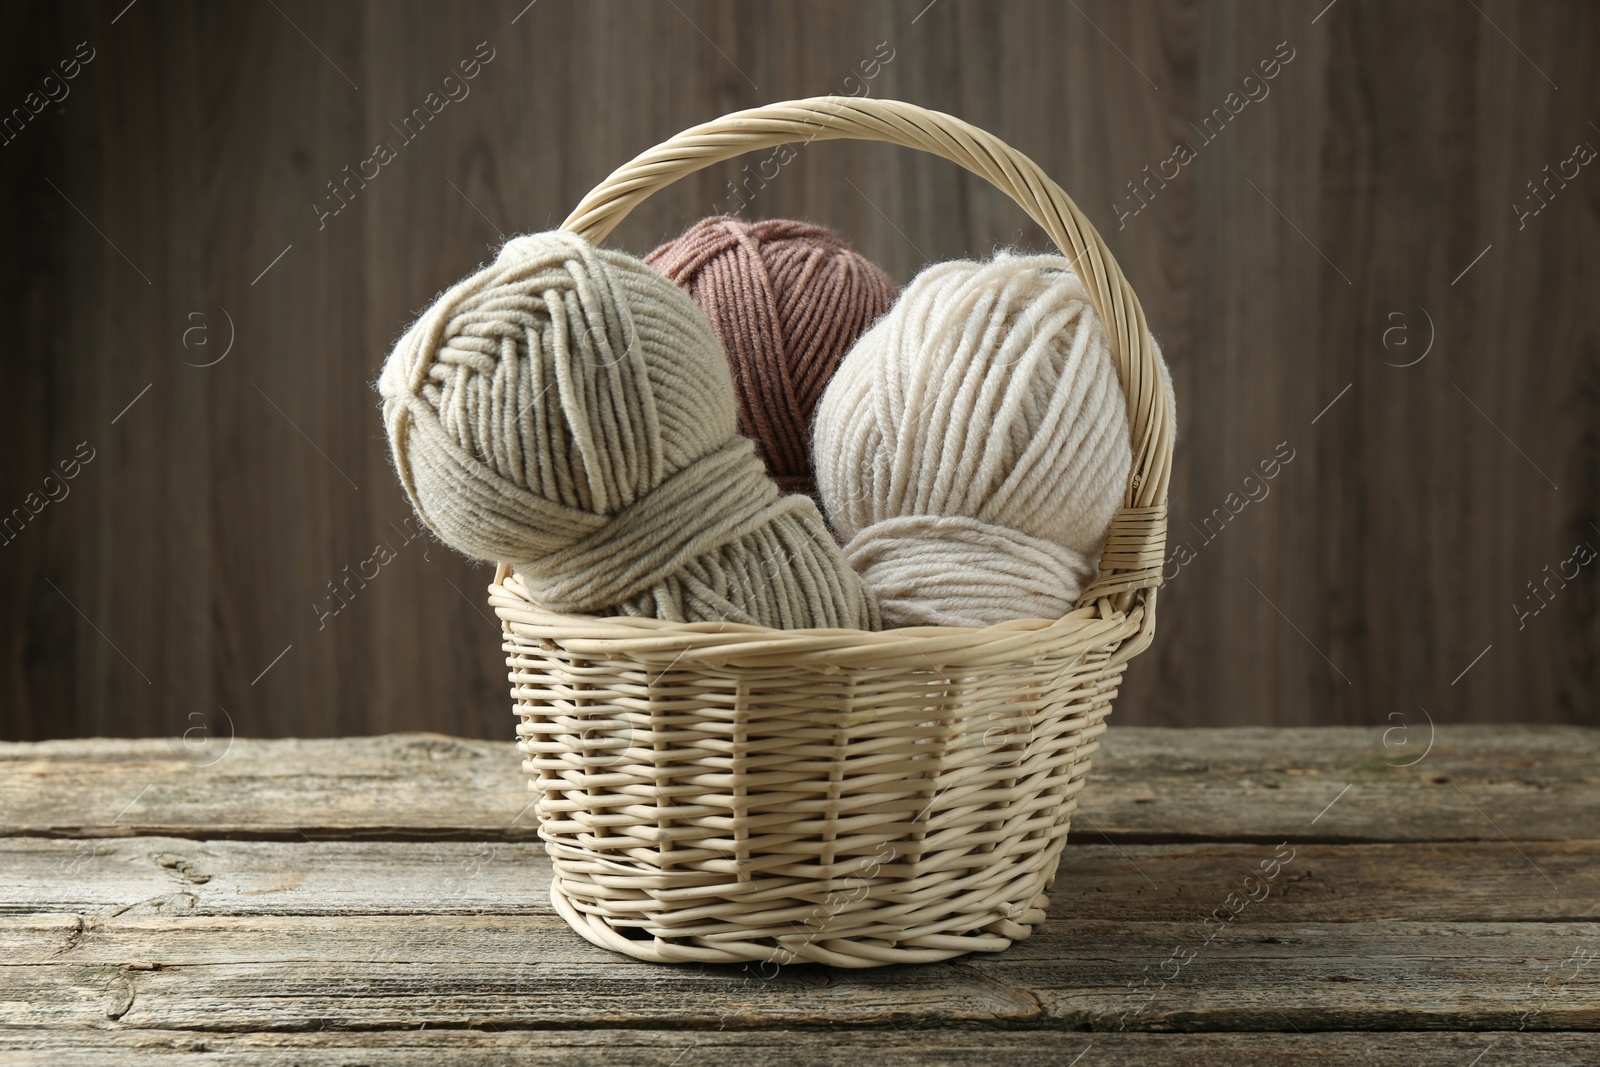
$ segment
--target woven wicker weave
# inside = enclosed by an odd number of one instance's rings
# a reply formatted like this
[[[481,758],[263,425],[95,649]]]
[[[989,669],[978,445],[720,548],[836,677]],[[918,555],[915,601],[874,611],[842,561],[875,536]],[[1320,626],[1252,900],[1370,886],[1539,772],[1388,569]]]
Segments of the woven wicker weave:
[[[1152,641],[1161,573],[1172,440],[1158,360],[1138,302],[1099,236],[1063,191],[1022,154],[956,118],[895,101],[824,97],[742,111],[685,131],[616,170],[582,201],[563,226],[599,243],[646,195],[690,173],[738,154],[791,142],[847,138],[890,142],[940,155],[985,178],[1013,198],[1074,262],[1110,336],[1129,403],[1135,471],[1101,559],[1101,573],[1070,614],[1058,620],[1020,620],[981,629],[771,630],[743,625],[564,616],[536,608],[506,565],[499,568],[489,599],[502,623],[524,767],[533,777],[541,833],[554,864],[551,901],[577,932],[598,945],[652,961],[814,961],[852,968],[931,960],[1007,947],[1041,921],[1070,820],[1125,664]]]

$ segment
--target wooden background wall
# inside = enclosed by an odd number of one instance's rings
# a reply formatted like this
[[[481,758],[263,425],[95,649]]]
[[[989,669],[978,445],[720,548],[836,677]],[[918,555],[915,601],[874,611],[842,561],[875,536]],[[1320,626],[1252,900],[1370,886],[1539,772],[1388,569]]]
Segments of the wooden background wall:
[[[0,545],[0,738],[236,731],[240,735],[321,735],[423,729],[509,738],[512,724],[496,630],[481,593],[491,574],[417,538],[387,458],[372,383],[389,344],[436,292],[487,258],[503,233],[552,226],[610,168],[683,127],[742,106],[830,91],[902,98],[965,117],[1034,156],[1101,226],[1139,293],[1174,372],[1181,410],[1171,538],[1194,551],[1162,595],[1158,644],[1131,667],[1115,717],[1125,724],[1296,724],[1503,720],[1596,721],[1597,572],[1574,547],[1600,544],[1599,166],[1574,161],[1579,144],[1600,148],[1600,7],[1582,0],[1256,3],[859,0],[775,4],[706,0],[508,0],[462,4],[98,1],[14,7],[0,45],[0,108],[23,107],[84,41],[93,57],[0,147],[5,348],[0,509],[59,495]],[[925,262],[1043,240],[1008,201],[946,163],[884,146],[812,145],[749,200],[747,215],[806,215],[832,224],[904,281]],[[706,171],[644,204],[614,238],[639,253],[729,199],[743,161]],[[412,142],[392,128],[481,45],[489,62]],[[326,186],[384,140],[397,155],[336,214]],[[334,615],[329,590],[382,544],[398,556]],[[1175,179],[1135,200],[1128,187],[1182,142],[1196,151]],[[1267,495],[1230,515],[1258,463],[1290,450]],[[1193,127],[1236,92],[1259,96],[1203,137]],[[1245,82],[1276,55],[1276,78]]]

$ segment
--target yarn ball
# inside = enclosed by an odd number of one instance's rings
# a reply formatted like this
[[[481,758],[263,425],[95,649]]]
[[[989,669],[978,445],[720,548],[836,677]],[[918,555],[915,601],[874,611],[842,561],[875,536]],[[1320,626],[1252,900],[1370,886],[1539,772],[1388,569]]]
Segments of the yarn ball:
[[[641,616],[683,622],[721,619],[782,628],[825,627],[875,628],[876,608],[861,580],[845,562],[811,499],[781,496],[746,439],[738,436],[730,371],[707,321],[685,294],[634,256],[596,247],[570,232],[554,231],[510,239],[492,263],[449,289],[409,328],[389,356],[378,384],[395,468],[419,516],[444,542],[473,558],[510,562],[534,602],[555,612]]]
[[[932,265],[912,280],[893,309],[856,343],[826,391],[815,421],[814,453],[822,499],[848,558],[878,597],[886,626],[984,626],[1016,618],[1056,618],[1070,611],[1086,583],[1096,575],[1100,550],[1128,483],[1133,458],[1126,402],[1107,336],[1081,282],[1062,257],[1002,254],[988,262],[956,261]]]
[[[866,328],[890,308],[898,291],[894,280],[829,229],[799,221],[776,219],[751,222],[728,216],[705,218],[646,257],[646,261],[687,291],[710,320],[733,369],[740,432],[753,439],[768,470],[784,491],[817,495],[810,456],[810,428],[817,403],[845,353]]]

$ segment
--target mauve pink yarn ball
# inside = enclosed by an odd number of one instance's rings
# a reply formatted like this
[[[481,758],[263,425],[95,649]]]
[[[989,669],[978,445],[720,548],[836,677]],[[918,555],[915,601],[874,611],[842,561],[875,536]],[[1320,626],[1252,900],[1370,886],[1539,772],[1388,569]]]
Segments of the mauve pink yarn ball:
[[[894,303],[898,289],[892,278],[827,228],[799,221],[776,219],[751,222],[726,215],[703,219],[647,256],[645,261],[685,290],[709,319],[727,355],[735,383],[740,433],[754,440],[770,474],[783,490],[817,497],[810,456],[810,429],[814,412],[828,382],[854,341]]]

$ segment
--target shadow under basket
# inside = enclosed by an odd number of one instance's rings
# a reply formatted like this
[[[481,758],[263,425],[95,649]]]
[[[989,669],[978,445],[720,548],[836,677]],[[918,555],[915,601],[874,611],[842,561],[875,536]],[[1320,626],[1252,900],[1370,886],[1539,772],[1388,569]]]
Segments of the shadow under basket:
[[[1153,640],[1172,443],[1167,397],[1142,311],[1096,231],[1057,186],[1016,150],[952,117],[895,101],[818,97],[741,112],[683,132],[616,171],[582,202],[563,226],[597,243],[649,192],[718,160],[782,143],[837,138],[883,140],[936,153],[982,175],[1014,198],[1074,261],[1107,330],[1129,404],[1134,470],[1092,583],[1071,613],[1057,620],[1018,620],[980,629],[927,627],[882,631],[768,629],[754,626],[561,615],[540,609],[504,563],[488,592],[502,626],[524,768],[532,777],[541,834],[554,865],[551,903],[578,933],[599,946],[656,962],[815,962],[847,967],[935,961],[974,951],[1001,951],[1042,922],[1069,825],[1126,663]]]

